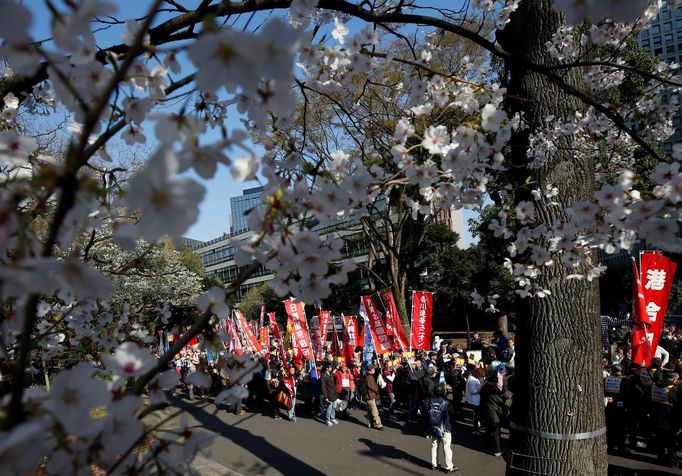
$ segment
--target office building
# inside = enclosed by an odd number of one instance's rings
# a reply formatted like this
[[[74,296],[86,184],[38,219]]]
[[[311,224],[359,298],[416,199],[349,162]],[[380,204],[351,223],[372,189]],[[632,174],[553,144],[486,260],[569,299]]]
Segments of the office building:
[[[230,230],[230,234],[235,235],[249,231],[248,222],[248,212],[253,209],[258,208],[262,208],[266,205],[263,202],[263,187],[255,187],[243,191],[242,195],[230,198],[231,217]]]

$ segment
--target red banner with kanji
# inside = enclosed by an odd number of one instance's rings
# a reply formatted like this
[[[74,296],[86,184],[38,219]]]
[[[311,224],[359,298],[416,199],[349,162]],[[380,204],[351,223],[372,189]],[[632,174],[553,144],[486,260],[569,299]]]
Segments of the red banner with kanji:
[[[230,338],[229,346],[229,350],[236,353],[238,355],[242,355],[243,351],[241,343],[238,332],[236,328],[236,324],[231,320],[227,320],[225,324],[227,333]]]
[[[432,315],[433,309],[433,292],[415,291],[413,294],[412,315],[411,338],[411,349],[429,350],[431,347]]]
[[[278,325],[276,321],[276,313],[274,312],[270,312],[272,313],[268,313],[269,323],[270,321],[270,327],[272,331],[273,337],[278,340],[281,344],[282,339],[280,331]]]
[[[362,303],[369,320],[370,329],[376,350],[377,354],[383,354],[392,351],[393,347],[390,341],[385,327],[378,310],[375,305],[371,296],[362,296]]]
[[[293,340],[305,359],[314,361],[314,355],[304,308],[304,304],[291,299],[284,302],[285,308],[292,326]]]
[[[319,310],[319,331],[320,342],[323,347],[327,345],[326,344],[328,329],[331,316],[331,311],[327,311]]]
[[[270,347],[269,334],[269,328],[264,326],[260,328],[260,343],[263,349],[267,352],[269,352]]]
[[[635,285],[637,289],[633,293],[633,297],[636,301],[633,306],[638,324],[632,335],[632,358],[635,363],[649,365],[658,345],[666,313],[670,293],[677,264],[659,252],[643,252],[641,256],[641,274],[637,275],[635,265]]]
[[[237,318],[237,322],[240,328],[243,335],[245,336],[248,348],[254,353],[258,354],[262,352],[262,348],[259,341],[256,337],[251,327],[244,317],[242,313],[239,309],[235,309],[235,314]]]
[[[404,351],[408,349],[407,338],[404,329],[402,325],[392,291],[391,289],[387,289],[379,293],[386,311],[386,326],[389,333],[394,339],[399,349]]]
[[[351,316],[342,316],[343,326],[342,341],[343,351],[343,355],[347,364],[353,362],[355,344],[357,336],[357,321],[355,317]]]

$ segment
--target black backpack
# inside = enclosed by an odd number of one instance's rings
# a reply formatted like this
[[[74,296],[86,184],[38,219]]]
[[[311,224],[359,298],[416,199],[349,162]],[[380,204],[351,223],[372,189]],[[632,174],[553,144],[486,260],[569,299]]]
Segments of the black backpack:
[[[429,419],[429,427],[428,431],[430,435],[437,438],[441,438],[444,436],[445,430],[443,422],[447,408],[447,401],[443,400],[437,401],[432,399],[429,405],[428,415]]]

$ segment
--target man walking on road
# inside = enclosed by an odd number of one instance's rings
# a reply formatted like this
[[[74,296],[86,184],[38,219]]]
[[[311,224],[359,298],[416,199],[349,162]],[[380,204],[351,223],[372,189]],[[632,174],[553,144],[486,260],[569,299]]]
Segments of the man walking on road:
[[[374,366],[369,366],[366,374],[364,377],[364,390],[363,397],[367,406],[367,413],[368,425],[369,427],[373,426],[377,429],[383,431],[383,427],[379,415],[376,403],[376,399],[379,398],[379,388],[375,376],[376,370]]]
[[[447,394],[445,386],[441,385],[436,388],[434,392],[434,397],[429,400],[426,406],[428,410],[427,414],[428,424],[429,424],[427,438],[431,438],[431,465],[434,470],[438,468],[438,455],[439,449],[441,447],[444,455],[445,469],[447,473],[458,471],[460,469],[454,466],[451,444],[452,442],[451,423],[448,410],[448,402],[445,398]]]
[[[326,416],[326,423],[329,427],[339,423],[335,417],[338,395],[336,389],[336,385],[331,375],[329,367],[325,365],[322,367],[321,390],[323,400],[326,405],[327,403]]]

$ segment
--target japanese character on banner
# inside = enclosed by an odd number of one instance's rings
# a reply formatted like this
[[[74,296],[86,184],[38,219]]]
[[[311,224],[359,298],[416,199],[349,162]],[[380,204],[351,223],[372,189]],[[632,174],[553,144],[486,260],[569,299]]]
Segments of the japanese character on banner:
[[[361,305],[368,316],[369,326],[376,348],[377,354],[383,354],[392,350],[393,350],[392,346],[386,334],[385,327],[378,310],[375,305],[372,299],[372,296],[361,296]]]
[[[676,264],[660,252],[654,251],[645,251],[640,254],[641,264],[639,275],[634,264],[635,281],[638,289],[633,289],[633,308],[635,312],[636,320],[641,326],[632,333],[632,349],[633,361],[649,365],[651,359],[654,355],[660,339],[663,324],[667,309],[672,283],[676,268]]]
[[[292,344],[296,346],[300,351],[305,359],[314,361],[314,354],[303,303],[291,299],[284,302],[285,308],[288,315],[289,321],[292,325],[292,329],[293,335]]]
[[[666,281],[666,271],[659,269],[648,269],[647,272],[645,288],[646,289],[654,291],[660,291],[664,289]]]
[[[410,340],[412,349],[429,350],[431,343],[433,304],[433,292],[416,291],[413,293],[411,338]]]

